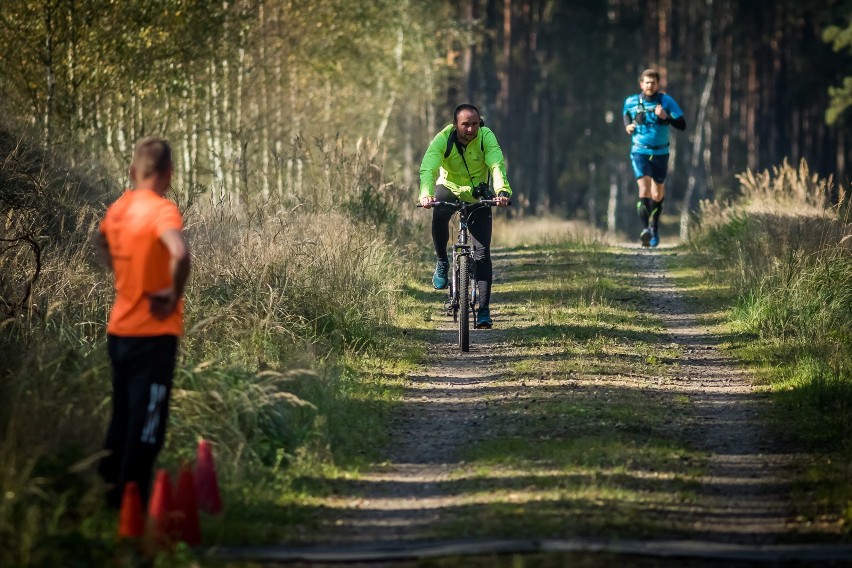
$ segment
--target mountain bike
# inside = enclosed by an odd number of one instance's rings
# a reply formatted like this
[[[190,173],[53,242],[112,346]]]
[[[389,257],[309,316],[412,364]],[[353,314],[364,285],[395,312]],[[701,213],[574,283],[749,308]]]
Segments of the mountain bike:
[[[476,320],[476,310],[478,291],[473,254],[473,248],[468,228],[468,222],[471,214],[481,207],[495,206],[499,203],[493,199],[483,199],[477,202],[471,203],[459,201],[432,201],[432,207],[439,206],[448,206],[457,210],[459,219],[459,226],[457,239],[453,247],[451,270],[451,276],[448,288],[448,297],[445,303],[447,314],[453,317],[454,322],[458,323],[458,344],[461,351],[465,352],[469,351],[471,322]]]

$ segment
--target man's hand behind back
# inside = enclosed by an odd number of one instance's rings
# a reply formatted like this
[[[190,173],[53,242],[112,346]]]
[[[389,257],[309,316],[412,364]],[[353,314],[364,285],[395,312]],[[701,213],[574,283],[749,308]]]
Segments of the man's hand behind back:
[[[170,316],[174,311],[177,305],[178,298],[173,288],[169,287],[153,292],[147,294],[150,304],[150,313],[157,319],[163,320]]]

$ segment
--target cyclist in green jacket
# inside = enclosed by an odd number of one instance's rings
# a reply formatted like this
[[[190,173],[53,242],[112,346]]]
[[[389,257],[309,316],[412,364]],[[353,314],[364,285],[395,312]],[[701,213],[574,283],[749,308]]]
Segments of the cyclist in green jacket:
[[[419,202],[425,208],[431,208],[434,201],[461,201],[473,203],[483,198],[495,198],[500,206],[507,206],[512,192],[507,177],[503,153],[493,131],[485,126],[477,106],[463,103],[455,109],[453,122],[438,133],[430,143],[421,162]],[[493,324],[489,310],[492,275],[490,248],[492,229],[492,213],[490,207],[483,206],[471,213],[468,226],[471,233],[478,290],[477,328],[491,328]],[[448,284],[449,263],[447,249],[449,238],[449,223],[454,212],[454,208],[435,206],[433,213],[431,232],[437,258],[436,267],[432,280],[435,289],[445,289]]]

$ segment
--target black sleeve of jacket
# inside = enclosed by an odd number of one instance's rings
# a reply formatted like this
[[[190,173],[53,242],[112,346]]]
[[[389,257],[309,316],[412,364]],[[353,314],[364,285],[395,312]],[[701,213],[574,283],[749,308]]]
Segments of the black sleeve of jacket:
[[[685,117],[680,117],[674,120],[670,119],[667,119],[667,123],[677,129],[683,131],[686,127]]]
[[[626,127],[633,122],[633,121],[629,113],[624,113],[623,118],[624,126]]]

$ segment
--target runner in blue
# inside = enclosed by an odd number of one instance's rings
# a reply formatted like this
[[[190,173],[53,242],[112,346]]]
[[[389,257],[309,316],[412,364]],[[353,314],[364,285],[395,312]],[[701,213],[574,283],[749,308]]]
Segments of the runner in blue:
[[[686,124],[682,111],[676,101],[670,96],[659,91],[660,73],[654,69],[645,69],[639,79],[640,93],[629,96],[624,102],[623,115],[625,130],[632,137],[631,156],[632,167],[639,187],[639,198],[637,208],[643,227],[640,237],[642,246],[656,247],[659,243],[659,219],[665,194],[665,179],[667,174],[669,154],[669,125],[679,130],[685,130]]]

